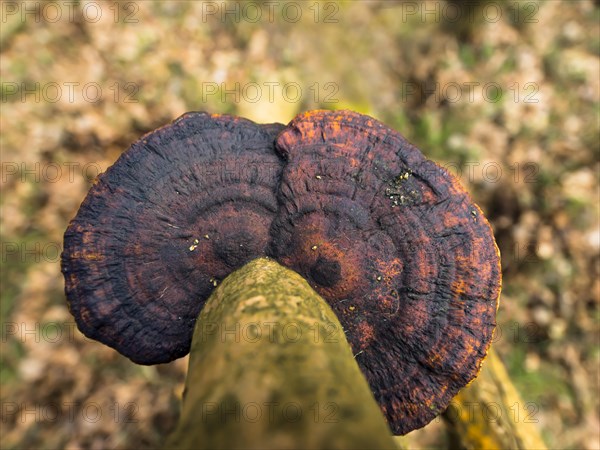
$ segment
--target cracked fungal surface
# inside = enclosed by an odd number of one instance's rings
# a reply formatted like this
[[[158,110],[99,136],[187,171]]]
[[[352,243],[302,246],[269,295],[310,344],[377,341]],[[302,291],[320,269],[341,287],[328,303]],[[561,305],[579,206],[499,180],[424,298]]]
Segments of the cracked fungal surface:
[[[170,361],[188,353],[195,319],[214,287],[233,270],[260,256],[269,256],[299,273],[332,307],[345,330],[346,336],[393,432],[402,434],[424,425],[445,409],[453,396],[477,374],[492,337],[501,284],[499,255],[489,224],[459,182],[397,133],[371,117],[348,111],[312,111],[299,115],[287,125],[261,125],[231,116],[190,113],[140,139],[96,182],[67,230],[62,262],[70,308],[84,334],[110,345],[137,363],[150,364]]]

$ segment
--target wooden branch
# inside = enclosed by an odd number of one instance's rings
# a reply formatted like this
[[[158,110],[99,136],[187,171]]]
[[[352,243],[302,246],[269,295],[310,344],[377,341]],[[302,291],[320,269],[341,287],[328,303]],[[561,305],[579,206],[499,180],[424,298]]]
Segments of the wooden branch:
[[[547,449],[536,427],[536,405],[524,403],[510,379],[502,362],[494,350],[490,349],[479,376],[455,397],[443,416],[449,426],[451,442],[450,448],[485,449]]]
[[[397,448],[384,418],[354,358],[339,322],[327,303],[297,274],[268,259],[257,259],[228,276],[210,297],[198,319],[194,335],[180,422],[177,429],[167,444],[167,448],[243,448],[280,449],[303,448],[374,449]]]

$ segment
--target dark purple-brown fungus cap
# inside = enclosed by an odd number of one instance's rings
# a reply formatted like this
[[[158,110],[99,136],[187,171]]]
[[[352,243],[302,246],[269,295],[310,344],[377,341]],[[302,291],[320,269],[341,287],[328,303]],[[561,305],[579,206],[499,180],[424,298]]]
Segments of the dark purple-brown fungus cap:
[[[116,163],[97,179],[65,233],[62,264],[70,310],[83,333],[112,347],[135,362],[145,364],[168,362],[188,354],[197,315],[216,284],[234,270],[253,259],[265,255],[271,222],[278,208],[276,196],[283,161],[273,150],[273,141],[283,125],[258,125],[246,119],[201,113],[188,113],[166,126],[144,136],[127,150]]]
[[[423,426],[445,409],[455,394],[477,375],[492,338],[501,284],[500,259],[491,228],[481,211],[454,177],[424,156],[398,133],[370,117],[347,111],[312,111],[297,116],[277,138],[277,149],[286,159],[279,196],[279,212],[274,222],[269,253],[283,264],[299,272],[328,301],[341,322],[361,368],[394,433],[401,434]]]
[[[492,338],[501,283],[498,251],[489,225],[481,211],[454,177],[426,158],[399,134],[372,118],[348,111],[313,111],[299,115],[286,127],[278,125],[260,126],[240,118],[191,113],[139,140],[96,182],[66,232],[62,265],[70,307],[82,332],[113,347],[136,362],[149,364],[169,361],[188,353],[195,319],[216,282],[251,259],[266,255],[299,272],[328,301],[340,320],[361,367],[394,433],[402,434],[425,425],[445,408],[455,394],[477,375]]]

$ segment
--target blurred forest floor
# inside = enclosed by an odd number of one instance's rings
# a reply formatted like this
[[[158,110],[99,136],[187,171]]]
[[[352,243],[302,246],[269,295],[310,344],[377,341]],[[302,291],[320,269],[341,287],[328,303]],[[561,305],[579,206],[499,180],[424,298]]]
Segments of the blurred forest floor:
[[[1,289],[2,345],[1,361],[2,448],[157,448],[176,423],[188,358],[150,368],[135,365],[111,349],[85,338],[76,330],[66,306],[59,258],[64,230],[80,205],[95,175],[104,170],[138,137],[192,109],[238,114],[260,122],[286,122],[302,110],[348,108],[374,116],[404,134],[428,156],[457,174],[491,221],[501,250],[504,281],[495,344],[526,404],[514,406],[514,421],[535,421],[550,448],[599,448],[600,440],[598,385],[600,359],[599,308],[600,298],[599,159],[599,5],[590,1],[469,2],[470,7],[444,2],[278,2],[275,6],[253,1],[254,9],[226,2],[99,2],[57,3],[56,12],[44,2],[3,2],[0,40],[2,187],[1,207],[2,277]],[[411,447],[444,447],[446,440],[442,421],[436,420],[410,437]],[[465,17],[453,20],[457,7]]]

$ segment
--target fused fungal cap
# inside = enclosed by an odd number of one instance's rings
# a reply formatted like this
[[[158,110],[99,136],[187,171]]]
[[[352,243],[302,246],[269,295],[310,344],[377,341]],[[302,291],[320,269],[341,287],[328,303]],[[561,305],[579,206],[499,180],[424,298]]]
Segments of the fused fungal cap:
[[[267,255],[298,272],[325,298],[339,317],[356,358],[394,432],[402,434],[426,424],[446,407],[456,392],[476,376],[492,338],[501,283],[498,252],[489,223],[456,179],[395,132],[373,118],[348,111],[312,111],[299,115],[288,125],[262,125],[230,116],[188,113],[171,124],[142,137],[97,181],[66,231],[62,264],[70,308],[84,334],[110,345],[139,364],[165,363],[188,353],[196,317],[216,284],[231,272],[254,258]]]

